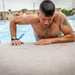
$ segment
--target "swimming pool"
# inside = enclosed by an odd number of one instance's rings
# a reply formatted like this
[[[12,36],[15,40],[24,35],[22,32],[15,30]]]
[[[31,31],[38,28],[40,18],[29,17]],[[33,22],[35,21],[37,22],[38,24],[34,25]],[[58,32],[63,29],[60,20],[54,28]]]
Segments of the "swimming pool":
[[[26,30],[28,30],[25,35],[20,40],[24,42],[35,42],[36,40],[34,36],[34,33],[32,28],[31,25],[17,25],[19,27],[17,28],[17,37],[20,37]],[[9,20],[5,20],[5,21],[4,20],[0,20],[0,41],[1,41],[1,43],[10,43],[11,40],[11,38],[10,38]],[[67,18],[72,27],[74,32],[75,31],[75,18]],[[28,30],[29,29],[29,30]]]

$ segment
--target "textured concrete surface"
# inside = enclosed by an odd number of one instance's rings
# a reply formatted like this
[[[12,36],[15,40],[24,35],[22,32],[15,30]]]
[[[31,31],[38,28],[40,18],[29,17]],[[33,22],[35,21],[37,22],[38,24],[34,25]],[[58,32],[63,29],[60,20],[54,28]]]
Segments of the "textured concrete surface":
[[[18,46],[13,46],[8,43],[9,44],[1,44],[0,42],[0,75],[75,75],[75,42],[71,43],[60,43],[56,44],[44,45],[35,45],[32,43],[28,43]]]

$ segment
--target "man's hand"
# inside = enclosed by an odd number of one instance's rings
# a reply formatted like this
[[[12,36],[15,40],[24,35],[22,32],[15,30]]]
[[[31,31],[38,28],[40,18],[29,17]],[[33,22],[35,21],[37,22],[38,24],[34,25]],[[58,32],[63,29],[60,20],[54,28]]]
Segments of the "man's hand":
[[[13,40],[12,42],[11,40],[11,45],[20,45],[25,43],[23,42],[22,42],[19,40]]]
[[[51,44],[52,43],[52,39],[42,39],[40,40],[36,42],[35,41],[35,45],[42,45]]]

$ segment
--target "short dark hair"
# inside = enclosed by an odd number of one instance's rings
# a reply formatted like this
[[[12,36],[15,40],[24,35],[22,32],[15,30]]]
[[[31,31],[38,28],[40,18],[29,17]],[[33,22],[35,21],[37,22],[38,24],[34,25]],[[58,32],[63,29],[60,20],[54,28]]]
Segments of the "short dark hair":
[[[55,11],[55,4],[50,0],[45,0],[40,4],[39,9],[40,11],[46,15],[44,16],[53,16],[53,15]]]

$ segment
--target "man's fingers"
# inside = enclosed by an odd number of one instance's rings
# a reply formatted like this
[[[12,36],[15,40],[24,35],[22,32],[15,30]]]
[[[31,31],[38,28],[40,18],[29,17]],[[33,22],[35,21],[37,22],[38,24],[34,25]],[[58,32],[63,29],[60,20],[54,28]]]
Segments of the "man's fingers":
[[[48,39],[42,39],[34,43],[34,45],[46,45],[51,43],[50,39],[48,42]]]
[[[25,43],[18,40],[13,40],[11,43],[11,45],[18,45],[23,44]]]
[[[35,41],[34,45],[43,45],[44,43],[44,42],[40,40],[36,42]]]
[[[21,42],[21,44],[24,44],[24,42]]]

